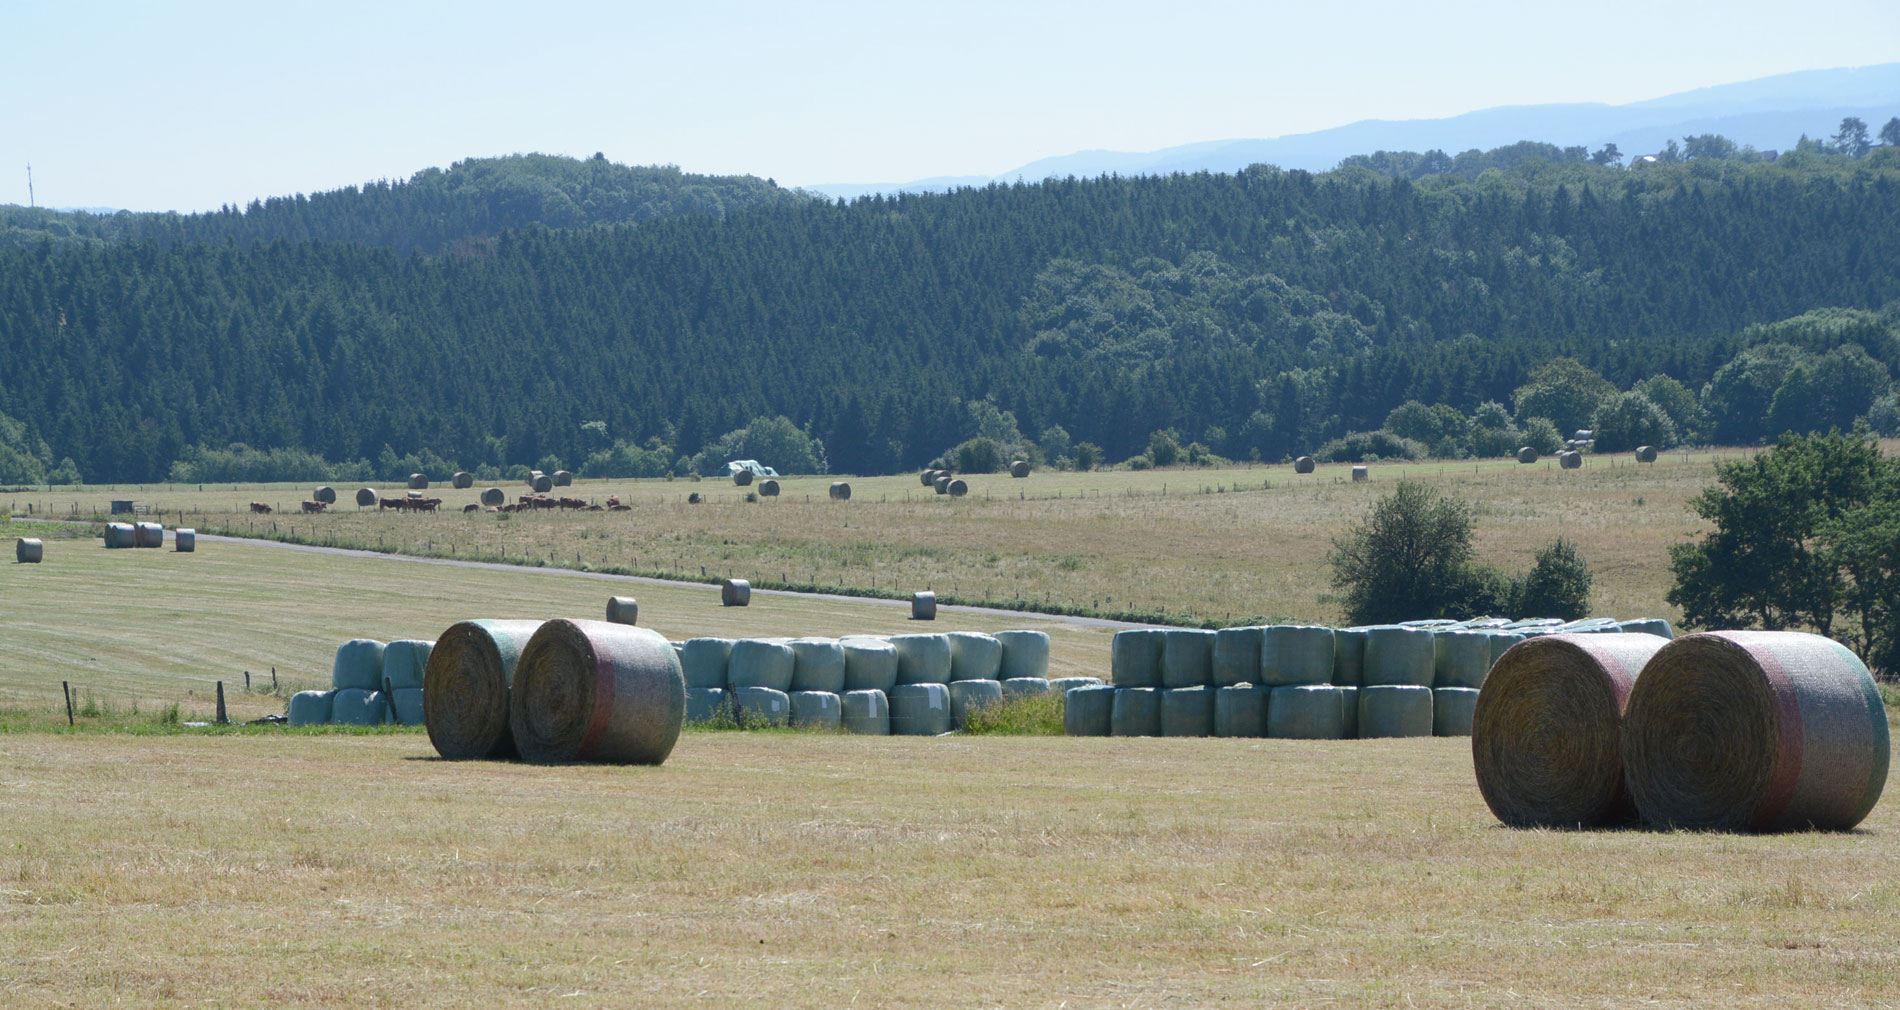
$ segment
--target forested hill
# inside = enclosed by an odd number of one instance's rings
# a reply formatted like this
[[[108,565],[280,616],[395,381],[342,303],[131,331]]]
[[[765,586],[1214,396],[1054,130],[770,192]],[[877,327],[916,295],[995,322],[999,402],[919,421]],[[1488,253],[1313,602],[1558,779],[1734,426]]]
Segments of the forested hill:
[[[149,242],[165,245],[235,242],[245,247],[272,241],[316,241],[354,243],[408,251],[439,252],[461,242],[537,225],[565,229],[638,222],[678,215],[719,215],[762,205],[804,202],[813,199],[756,177],[688,175],[672,167],[633,167],[611,163],[599,155],[586,160],[533,154],[460,161],[448,169],[426,169],[406,181],[379,182],[306,196],[280,197],[204,214],[146,213],[95,214],[0,206],[0,248],[27,248],[45,239],[108,242]]]
[[[373,245],[280,241],[256,244],[48,243],[0,253],[0,414],[25,423],[21,442],[73,460],[87,479],[155,480],[198,445],[302,449],[339,461],[431,453],[465,468],[586,458],[612,444],[670,459],[690,455],[754,418],[783,415],[824,441],[834,472],[886,472],[923,463],[1008,410],[1031,438],[1053,425],[1122,459],[1165,428],[1229,456],[1278,459],[1350,431],[1373,429],[1409,399],[1468,411],[1511,395],[1539,365],[1569,354],[1622,388],[1662,372],[1697,389],[1764,331],[1748,328],[1827,306],[1874,311],[1900,298],[1900,153],[1886,147],[1858,159],[1805,150],[1768,164],[1708,158],[1636,169],[1522,159],[1509,170],[1411,180],[1357,168],[1316,175],[1257,167],[1238,174],[1063,181],[854,202],[772,200],[721,216],[663,216],[633,227],[512,231],[425,257]],[[1861,339],[1883,369],[1898,365],[1894,340]],[[1780,381],[1795,357],[1762,367]]]

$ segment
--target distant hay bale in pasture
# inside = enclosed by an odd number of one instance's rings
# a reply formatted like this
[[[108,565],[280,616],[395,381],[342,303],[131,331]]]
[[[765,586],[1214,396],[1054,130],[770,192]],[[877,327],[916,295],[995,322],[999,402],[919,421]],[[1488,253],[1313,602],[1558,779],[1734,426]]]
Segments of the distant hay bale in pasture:
[[[838,481],[830,484],[828,491],[830,499],[838,501],[846,501],[850,499],[852,494],[851,486],[848,482]]]
[[[796,668],[796,654],[790,643],[782,640],[744,639],[733,642],[727,666],[727,686],[735,690],[740,688],[758,686],[785,692],[791,689]]]
[[[837,694],[843,692],[846,679],[846,660],[842,645],[838,639],[818,637],[808,637],[793,640],[790,645],[794,655],[794,668],[791,686],[793,692],[826,692]]]
[[[498,507],[506,502],[506,496],[502,489],[494,486],[481,492],[479,499],[482,505],[490,507]],[[361,494],[359,491],[359,502]]]
[[[380,500],[380,496],[376,490],[365,487],[358,490],[355,494],[355,502],[357,506],[362,507],[377,506]]]
[[[42,562],[44,550],[43,541],[38,538],[20,538],[16,544],[16,563],[25,564],[35,564]]]
[[[394,690],[421,689],[425,686],[428,660],[435,643],[429,640],[395,640],[388,643],[383,650],[381,663],[381,683]]]
[[[951,670],[951,654],[948,636],[941,634],[909,634],[892,636],[890,642],[897,654],[896,681],[898,685],[928,683],[949,683]]]
[[[546,475],[543,471],[536,469],[531,469],[525,482],[532,488],[539,479]]]
[[[1368,466],[1363,465],[1354,465],[1351,469],[1351,479],[1353,483],[1360,483],[1369,482],[1370,479]]]
[[[1005,681],[1030,678],[1047,679],[1051,644],[1049,636],[1045,632],[1028,630],[997,631],[994,636],[1002,648],[1000,678]]]
[[[1261,627],[1237,627],[1216,630],[1212,658],[1212,684],[1222,687],[1243,684],[1261,684],[1261,663],[1262,645],[1265,629]]]
[[[962,497],[967,495],[969,488],[967,482],[960,478],[950,480],[946,487],[946,493],[952,497]]]
[[[847,693],[868,690],[886,692],[896,685],[897,680],[898,656],[896,648],[888,641],[866,638],[849,637],[839,640],[845,663],[845,675],[844,688]]]
[[[1295,685],[1270,689],[1267,711],[1267,737],[1279,739],[1342,739],[1347,733],[1342,689],[1327,685]]]
[[[1433,735],[1439,737],[1471,736],[1474,711],[1479,689],[1464,687],[1433,688]]]
[[[905,683],[895,686],[888,695],[890,731],[892,735],[921,735],[934,736],[949,732],[951,728],[950,694],[948,686],[940,682],[927,683]]]
[[[1113,686],[1098,684],[1075,687],[1064,692],[1064,733],[1069,736],[1109,736],[1111,731],[1114,705],[1118,691]]]
[[[1018,459],[1011,462],[1009,466],[1009,473],[1012,478],[1025,478],[1029,476],[1031,471],[1031,465],[1025,460]]]
[[[988,633],[972,632],[951,632],[946,635],[951,651],[951,681],[972,680],[1000,680],[1003,652],[1002,643]]]
[[[554,486],[559,487],[571,486],[573,482],[573,474],[565,469],[556,471],[550,475]]]
[[[1216,695],[1213,732],[1215,736],[1227,738],[1253,738],[1266,736],[1270,689],[1255,683],[1238,683],[1218,688]]]
[[[1329,627],[1302,625],[1275,625],[1263,629],[1259,683],[1270,686],[1325,685],[1332,683],[1336,648],[1334,631]]]
[[[407,485],[409,489],[416,490],[424,490],[428,488],[430,484],[429,479],[425,474],[419,473],[413,473],[409,475]]]
[[[842,727],[841,697],[837,693],[809,690],[797,690],[789,693],[789,721],[792,726],[801,728],[836,731]]]
[[[1111,735],[1119,737],[1155,737],[1161,735],[1161,704],[1162,688],[1115,688],[1111,718]]]
[[[332,689],[379,690],[383,684],[383,662],[386,645],[383,641],[368,639],[353,639],[342,644],[335,653],[332,674]]]
[[[333,691],[331,722],[338,725],[367,726],[383,725],[389,718],[389,703],[382,691],[356,688],[346,688]]]
[[[685,712],[684,721],[689,724],[706,722],[715,718],[730,704],[729,693],[723,688],[705,688],[688,686],[685,690]]]
[[[1116,633],[1111,640],[1111,681],[1117,687],[1161,687],[1163,683],[1162,665],[1166,634],[1164,629],[1126,629]]]
[[[544,474],[539,474],[534,476],[531,482],[532,489],[537,493],[545,494],[552,491],[554,484],[551,476]]]
[[[1577,469],[1582,467],[1582,454],[1575,450],[1567,450],[1559,455],[1560,467],[1564,469]]]
[[[732,480],[734,485],[742,487],[749,486],[753,483],[755,475],[750,469],[742,468],[732,472]]]
[[[1013,702],[1026,697],[1039,697],[1051,693],[1051,688],[1048,680],[1038,677],[1022,677],[1020,678],[1007,678],[1000,681],[1003,692],[1003,699],[1006,703]]]
[[[325,725],[331,721],[334,692],[307,690],[295,693],[289,700],[287,712],[287,723],[292,726]]]
[[[947,684],[950,701],[952,729],[961,729],[972,714],[986,707],[1001,704],[1003,697],[1002,685],[998,680],[953,680]]]
[[[779,496],[781,489],[779,482],[774,479],[765,479],[759,485],[758,490],[758,494],[763,497],[775,497]]]
[[[939,471],[934,469],[925,469],[919,474],[921,486],[932,487],[939,474]]]
[[[1310,455],[1301,455],[1295,459],[1294,464],[1295,470],[1297,474],[1310,474],[1316,471],[1316,461]]]
[[[934,620],[936,615],[937,607],[936,593],[930,591],[921,591],[913,593],[911,600],[911,620]]]
[[[1644,463],[1653,463],[1657,461],[1658,457],[1658,451],[1655,446],[1643,445],[1635,448],[1635,458],[1637,462]]]
[[[311,499],[326,504],[335,504],[337,497],[335,489],[329,486],[321,486],[314,489]]]
[[[1622,733],[1626,778],[1635,807],[1645,823],[1658,827],[1751,831],[1848,830],[1858,825],[1878,802],[1891,762],[1888,718],[1879,692],[1866,666],[1849,649],[1823,636],[1784,631],[1717,631],[1686,636],[1664,644],[1644,667],[1630,695]]]
[[[673,748],[684,722],[684,684],[678,655],[665,639],[651,630],[589,620],[554,619],[541,626],[522,652],[510,701],[510,727],[522,759],[536,763],[594,762],[612,764],[662,764]]]
[[[771,726],[787,726],[790,719],[790,696],[787,692],[768,687],[752,686],[734,688],[732,692],[735,711],[741,718]]]
[[[610,623],[629,625],[636,625],[638,616],[638,604],[636,599],[632,597],[612,596],[607,601],[605,611],[605,619]]]
[[[954,478],[946,474],[940,474],[933,483],[933,488],[936,494],[943,495],[947,495],[950,483]]]
[[[840,722],[843,729],[853,734],[886,736],[891,734],[891,718],[888,697],[883,690],[864,689],[847,691],[840,698]]]
[[[442,757],[452,760],[512,757],[516,752],[510,728],[510,692],[521,653],[543,622],[536,620],[472,620],[455,623],[439,636],[426,664],[424,680],[425,723],[432,744]]]
[[[1201,685],[1185,688],[1165,689],[1161,692],[1161,735],[1168,737],[1205,737],[1213,735],[1217,693],[1212,687]]]
[[[104,546],[108,549],[127,549],[135,546],[135,532],[132,524],[120,523],[108,523],[105,528],[103,536]]]
[[[1212,654],[1216,632],[1199,629],[1169,629],[1163,632],[1161,686],[1168,688],[1180,688],[1207,685],[1212,683]]]
[[[1401,685],[1372,685],[1358,688],[1358,736],[1363,739],[1405,737],[1429,737],[1433,735],[1433,692],[1429,686]]]
[[[699,637],[682,642],[679,649],[684,680],[688,689],[725,689],[728,685],[728,666],[734,642],[730,639],[713,637]]]
[[[140,548],[155,549],[162,546],[164,538],[162,524],[147,522],[134,523],[134,538],[133,547]]]
[[[1521,464],[1531,464],[1539,461],[1540,455],[1535,448],[1528,446],[1523,446],[1516,450],[1516,459]]]
[[[452,475],[452,487],[459,490],[468,489],[472,487],[474,480],[474,475],[466,471],[458,471]]]
[[[727,578],[720,581],[721,597],[721,605],[729,607],[743,607],[749,605],[751,588],[748,581],[743,579]]]

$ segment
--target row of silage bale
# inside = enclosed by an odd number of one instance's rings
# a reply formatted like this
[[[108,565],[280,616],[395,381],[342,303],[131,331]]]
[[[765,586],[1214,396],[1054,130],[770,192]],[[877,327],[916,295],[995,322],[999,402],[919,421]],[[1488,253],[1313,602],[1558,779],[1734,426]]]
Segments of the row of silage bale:
[[[688,722],[708,721],[725,712],[744,721],[848,731],[872,735],[938,735],[960,727],[973,710],[1011,698],[1048,692],[1048,635],[1033,630],[990,634],[970,633],[756,639],[695,638],[676,644],[685,680]]]
[[[298,692],[289,700],[288,721],[291,725],[337,724],[342,725],[425,724],[424,676],[434,642],[421,640],[400,640],[386,643],[369,639],[352,639],[339,647],[333,661],[331,690]]]

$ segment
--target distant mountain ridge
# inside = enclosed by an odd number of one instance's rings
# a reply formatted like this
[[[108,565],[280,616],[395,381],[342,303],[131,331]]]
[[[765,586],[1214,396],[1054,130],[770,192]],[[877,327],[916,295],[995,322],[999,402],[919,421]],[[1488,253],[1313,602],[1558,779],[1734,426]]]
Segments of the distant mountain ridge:
[[[1265,139],[1215,140],[1145,152],[1093,150],[1041,159],[995,176],[942,177],[890,184],[833,184],[802,187],[805,191],[830,197],[852,198],[875,193],[932,192],[996,182],[1036,182],[1046,178],[1151,175],[1204,171],[1235,172],[1257,162],[1313,172],[1328,171],[1348,157],[1381,151],[1488,150],[1528,139],[1562,146],[1615,144],[1626,158],[1661,149],[1668,141],[1689,135],[1719,133],[1739,144],[1772,151],[1792,148],[1800,136],[1830,136],[1846,116],[1861,117],[1875,132],[1889,118],[1900,114],[1900,62],[1866,67],[1803,71],[1677,93],[1627,104],[1573,103],[1494,107],[1447,118],[1416,120],[1364,120],[1325,130]]]

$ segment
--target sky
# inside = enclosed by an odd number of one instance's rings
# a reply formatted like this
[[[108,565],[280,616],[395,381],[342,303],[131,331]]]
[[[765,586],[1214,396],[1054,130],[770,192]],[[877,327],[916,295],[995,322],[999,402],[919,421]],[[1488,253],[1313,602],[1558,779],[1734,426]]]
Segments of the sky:
[[[540,2],[108,3],[3,1],[0,12],[0,203],[28,203],[27,164],[38,206],[191,211],[408,175],[462,159],[532,151],[768,177],[788,186],[999,174],[1036,159],[1090,149],[1145,151],[1208,140],[1276,137],[1366,119],[1436,118],[1499,105],[1579,101],[1618,103],[1787,72],[1900,61],[1900,4],[1890,0],[1602,0],[1589,4],[1479,0],[1338,0],[1326,3],[945,1],[928,4],[677,0],[664,4],[544,0]]]

